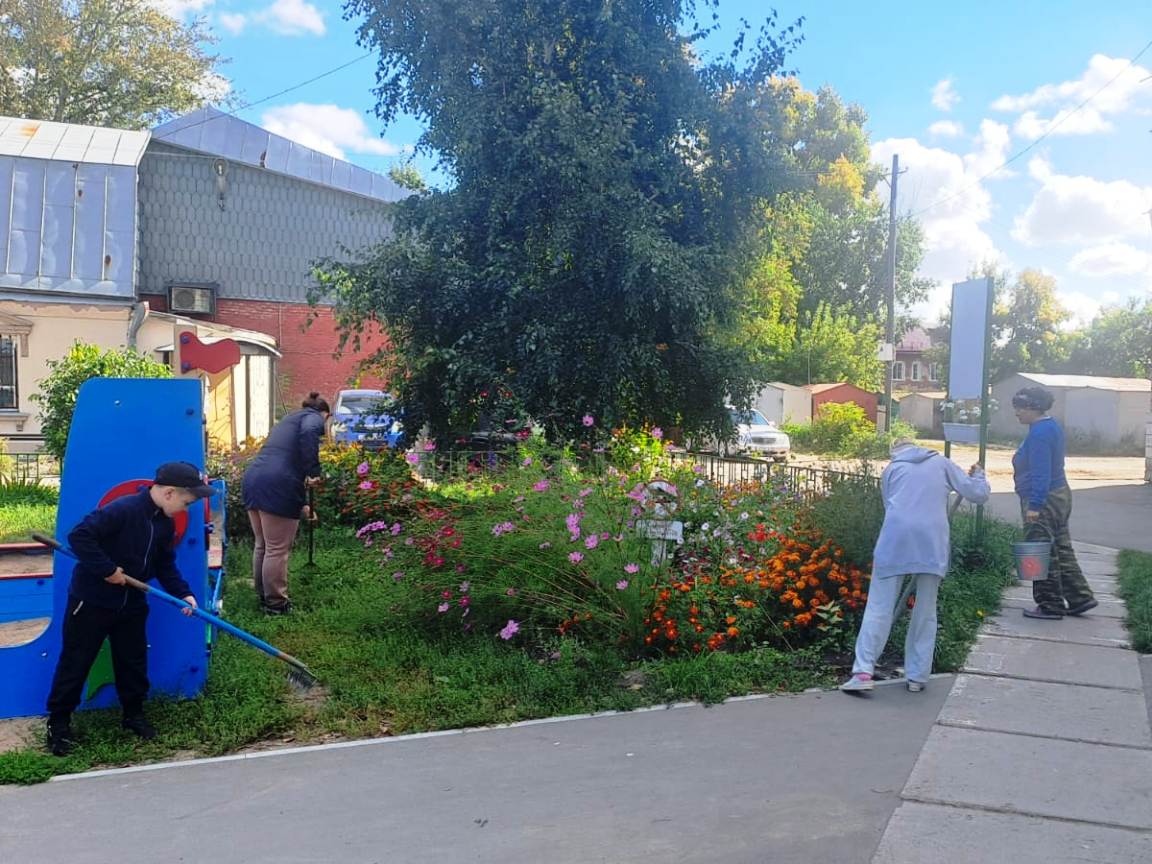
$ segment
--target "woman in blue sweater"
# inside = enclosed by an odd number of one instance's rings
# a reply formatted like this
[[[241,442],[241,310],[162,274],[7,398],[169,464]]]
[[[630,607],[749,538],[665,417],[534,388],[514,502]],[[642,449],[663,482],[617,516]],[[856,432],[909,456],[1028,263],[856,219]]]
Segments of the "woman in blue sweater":
[[[1040,386],[1020,389],[1011,402],[1018,420],[1029,427],[1027,436],[1013,457],[1015,488],[1020,498],[1026,536],[1030,540],[1047,540],[1050,532],[1055,539],[1056,553],[1047,579],[1033,581],[1033,592],[1036,608],[1023,610],[1024,616],[1046,620],[1060,620],[1066,615],[1080,615],[1098,605],[1076,559],[1069,531],[1069,520],[1072,510],[1072,496],[1064,470],[1065,442],[1063,430],[1048,413],[1054,401],[1052,394]]]

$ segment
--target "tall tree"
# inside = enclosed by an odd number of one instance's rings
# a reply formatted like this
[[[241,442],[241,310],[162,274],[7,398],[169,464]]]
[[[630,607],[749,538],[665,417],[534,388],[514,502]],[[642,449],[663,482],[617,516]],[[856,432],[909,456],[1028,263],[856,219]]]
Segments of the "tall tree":
[[[1152,377],[1152,300],[1140,301],[1134,298],[1123,305],[1102,310],[1082,332],[1066,366],[1068,372],[1078,374],[1147,378]]]
[[[747,402],[752,390],[752,369],[728,336],[742,306],[757,213],[780,188],[779,156],[748,123],[756,85],[778,72],[797,33],[792,26],[776,35],[773,15],[750,49],[713,64],[696,59],[695,7],[714,8],[717,0],[623,3],[576,0],[487,0],[462,7],[448,0],[349,0],[347,14],[363,18],[359,41],[380,51],[377,113],[386,124],[404,110],[425,122],[420,147],[435,154],[453,183],[449,189],[409,198],[397,210],[397,234],[363,260],[322,265],[320,292],[334,301],[338,324],[350,339],[373,322],[387,326],[407,373],[402,388],[414,422],[426,420],[441,435],[485,408],[482,394],[513,392],[528,412],[561,435],[572,431],[586,412],[607,423],[652,421],[698,429],[726,423],[725,399]]]
[[[201,20],[185,24],[161,12],[145,0],[0,0],[0,114],[62,122],[141,129],[224,97],[227,89],[216,71],[222,60],[209,50],[214,41]]]
[[[824,304],[864,319],[882,314],[888,281],[888,242],[889,220],[886,196],[879,195],[884,170],[873,162],[865,125],[868,117],[860,106],[845,103],[832,88],[825,86],[815,92],[804,90],[794,78],[772,78],[759,88],[763,128],[768,139],[780,149],[787,173],[786,180],[796,200],[802,202],[808,234],[805,252],[794,261],[793,270],[804,291],[801,308],[811,311]],[[932,282],[915,276],[924,252],[920,225],[908,215],[898,219],[896,300],[905,307],[925,299]]]
[[[995,343],[990,380],[997,380],[1018,371],[1037,372],[1054,372],[1068,360],[1072,339],[1062,327],[1072,316],[1058,298],[1055,278],[1035,269],[1026,269],[1020,272],[1010,290],[998,292],[993,317]]]

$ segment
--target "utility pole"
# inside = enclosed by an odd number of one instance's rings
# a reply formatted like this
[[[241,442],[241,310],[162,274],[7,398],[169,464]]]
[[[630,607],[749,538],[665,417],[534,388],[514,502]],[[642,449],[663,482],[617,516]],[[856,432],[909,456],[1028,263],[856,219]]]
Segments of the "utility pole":
[[[899,155],[893,155],[890,188],[889,241],[888,250],[889,265],[887,293],[887,312],[885,341],[891,353],[887,357],[885,364],[885,409],[884,432],[890,432],[893,407],[892,392],[892,379],[895,351],[895,292],[897,272],[896,265],[897,222],[896,218],[897,188],[899,169]]]

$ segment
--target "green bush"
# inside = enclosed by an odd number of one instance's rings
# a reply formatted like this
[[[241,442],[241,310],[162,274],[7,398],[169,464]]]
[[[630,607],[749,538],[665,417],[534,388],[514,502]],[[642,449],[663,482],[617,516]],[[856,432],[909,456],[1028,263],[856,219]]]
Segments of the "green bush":
[[[44,449],[58,458],[63,459],[79,389],[85,381],[97,377],[142,378],[165,378],[171,375],[169,368],[129,348],[102,349],[98,346],[77,341],[62,359],[48,361],[49,375],[37,383],[40,391],[29,398],[40,405],[41,432],[44,437]]]
[[[816,418],[810,424],[787,424],[784,429],[790,437],[794,449],[803,452],[833,455],[847,458],[870,459],[887,459],[892,441],[903,437],[914,438],[916,434],[914,427],[900,420],[894,420],[890,432],[879,434],[875,425],[866,415],[863,408],[853,403],[825,403],[820,409]]]
[[[30,482],[16,481],[0,482],[0,506],[5,507],[20,505],[34,505],[57,506],[59,499],[59,490],[55,487]]]
[[[870,569],[875,545],[883,522],[884,507],[879,485],[874,477],[868,474],[848,475],[830,481],[826,493],[812,501],[806,518],[814,529],[841,547],[850,562],[866,570]]]

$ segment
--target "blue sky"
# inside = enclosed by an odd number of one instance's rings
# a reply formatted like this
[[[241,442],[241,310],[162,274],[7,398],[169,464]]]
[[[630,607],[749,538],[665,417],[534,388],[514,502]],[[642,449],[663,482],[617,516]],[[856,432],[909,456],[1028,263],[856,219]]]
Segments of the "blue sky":
[[[777,2],[781,22],[803,15],[805,40],[789,63],[809,90],[827,84],[866,110],[875,158],[887,164],[896,152],[907,171],[901,178],[899,209],[916,211],[924,226],[928,249],[922,272],[941,284],[931,301],[918,311],[930,321],[949,293],[946,286],[963,278],[972,264],[991,258],[1014,270],[1035,266],[1056,276],[1064,300],[1079,319],[1089,318],[1099,307],[1152,291],[1152,179],[1152,79],[1152,48],[1131,67],[1131,58],[1152,40],[1152,4],[1145,0],[1018,0],[1006,3],[977,0],[954,4],[876,0],[869,2]],[[352,23],[343,21],[340,3],[312,0],[154,0],[177,14],[205,16],[220,39],[219,52],[232,60],[222,71],[245,103],[258,100],[360,56]],[[409,118],[383,130],[371,112],[375,62],[370,57],[324,79],[240,113],[243,118],[378,172],[403,159],[420,130]],[[720,14],[725,33],[712,44],[720,51],[741,17],[758,22],[765,6],[751,0],[721,0]],[[1032,148],[1003,171],[984,177],[1030,144]],[[1091,96],[1091,102],[1073,115],[1067,112]],[[1066,117],[1046,138],[1036,141],[1056,121]]]

